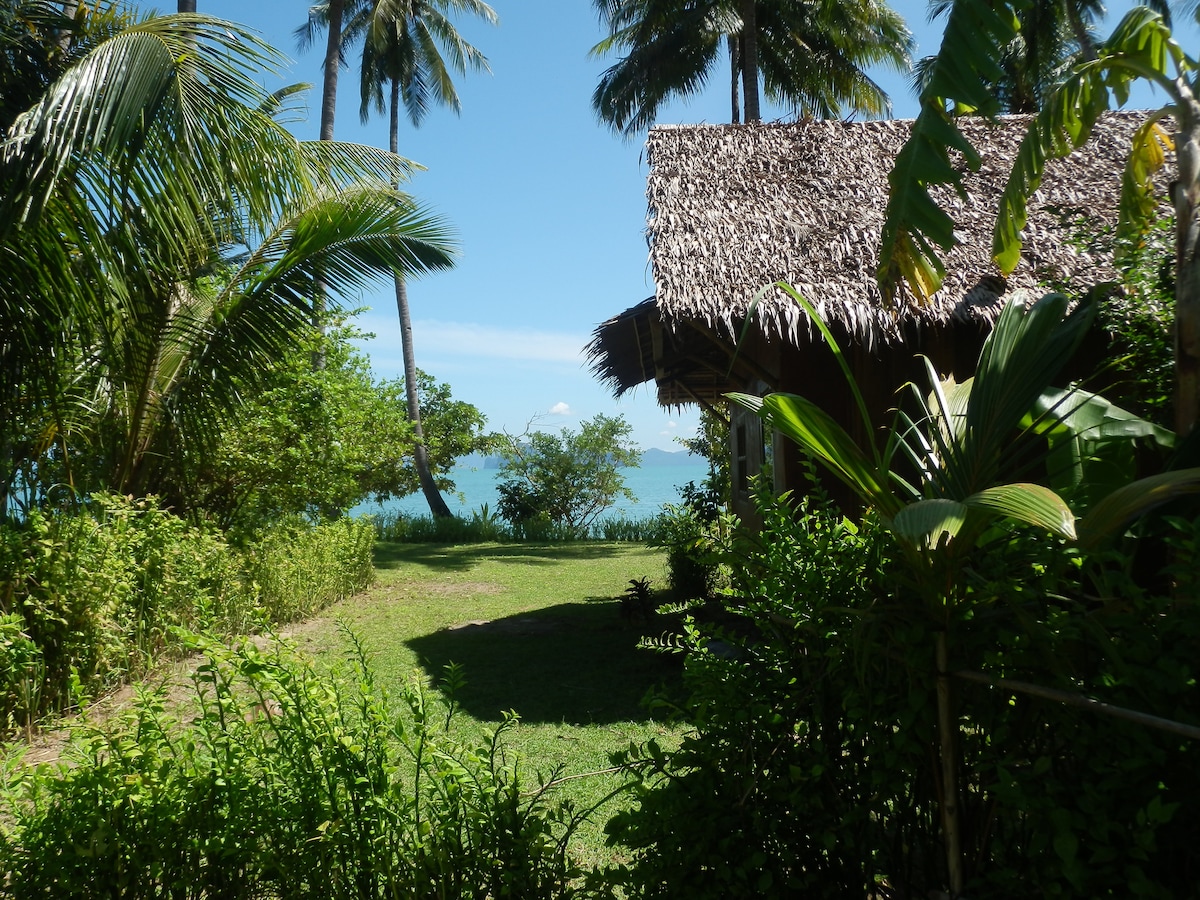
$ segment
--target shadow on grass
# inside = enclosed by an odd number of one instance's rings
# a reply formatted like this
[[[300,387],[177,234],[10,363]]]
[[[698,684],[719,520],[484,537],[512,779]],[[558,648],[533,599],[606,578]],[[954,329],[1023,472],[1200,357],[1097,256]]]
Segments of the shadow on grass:
[[[681,667],[679,657],[636,647],[643,634],[657,635],[677,624],[667,618],[642,625],[623,621],[618,599],[592,598],[585,602],[568,603],[490,621],[468,622],[408,641],[432,679],[441,680],[448,662],[462,665],[467,684],[456,695],[464,710],[480,720],[498,721],[506,710],[515,710],[525,722],[582,725],[651,719],[641,701],[651,687],[678,683]]]
[[[614,556],[624,551],[624,546],[601,542],[558,543],[552,544],[472,544],[458,545],[411,543],[377,542],[375,546],[375,566],[381,569],[394,568],[401,564],[414,564],[445,571],[466,571],[484,559],[527,566],[546,566],[573,559],[594,559]]]

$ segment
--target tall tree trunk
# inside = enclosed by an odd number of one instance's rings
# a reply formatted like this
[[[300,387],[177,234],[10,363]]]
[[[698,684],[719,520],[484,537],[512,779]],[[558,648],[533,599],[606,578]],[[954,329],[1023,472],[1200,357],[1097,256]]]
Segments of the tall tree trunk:
[[[1176,147],[1178,176],[1174,199],[1176,218],[1175,364],[1176,368],[1175,429],[1181,437],[1187,436],[1195,426],[1200,415],[1200,253],[1200,222],[1197,215],[1200,210],[1200,105],[1188,84],[1181,78],[1177,83],[1178,90]]]
[[[336,110],[336,97],[340,63],[341,38],[344,0],[330,0],[328,7],[327,40],[326,53],[323,65],[323,77],[320,129],[319,140],[333,141],[334,137],[334,126]]]
[[[731,88],[731,124],[739,124],[741,118],[740,99],[740,75],[741,65],[740,42],[736,36],[731,35],[727,37],[728,50],[730,58]]]
[[[328,7],[327,38],[326,53],[323,65],[323,80],[319,140],[330,141],[334,139],[337,85],[339,73],[344,0],[330,0]],[[323,339],[326,333],[325,321],[326,301],[326,284],[322,274],[317,272],[313,302],[313,325]],[[325,369],[325,354],[322,346],[312,353],[312,366],[315,372]]]
[[[941,792],[940,809],[951,900],[957,900],[961,895],[964,883],[963,861],[957,768],[958,725],[953,710],[953,702],[948,664],[947,634],[944,630],[937,633],[935,653],[937,673],[936,678]]]
[[[78,12],[79,0],[64,0],[63,4],[62,13],[65,18],[73,20]],[[64,29],[57,34],[57,42],[64,52],[69,50],[72,37],[72,29]]]
[[[742,22],[741,42],[741,67],[744,109],[744,119],[746,123],[759,122],[761,118],[759,100],[756,7],[757,0],[741,0],[740,6]]]
[[[394,277],[395,290],[401,336],[407,411],[408,417],[412,424],[415,440],[413,457],[421,488],[432,515],[436,518],[450,518],[451,512],[436,485],[430,470],[421,419],[418,392],[417,372],[412,337],[412,326],[405,279],[398,271]],[[389,148],[394,155],[398,153],[400,90],[399,79],[391,78]],[[398,188],[400,179],[398,171],[393,184]]]
[[[177,13],[191,13],[193,14],[197,12],[196,5],[196,0],[178,0]]]
[[[1066,7],[1066,12],[1072,32],[1078,45],[1080,56],[1085,60],[1093,60],[1097,58],[1097,52],[1095,44],[1083,20],[1078,2],[1067,2]]]

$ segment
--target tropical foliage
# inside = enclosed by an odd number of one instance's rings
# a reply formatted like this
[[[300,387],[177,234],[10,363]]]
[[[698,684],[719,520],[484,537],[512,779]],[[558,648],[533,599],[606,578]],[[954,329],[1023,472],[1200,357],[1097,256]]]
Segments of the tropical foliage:
[[[630,440],[631,427],[621,416],[611,417],[600,414],[582,423],[578,432],[565,427],[557,434],[532,429],[519,436],[507,436],[499,450],[503,458],[497,489],[499,494],[498,513],[513,524],[544,523],[562,527],[576,537],[586,537],[593,522],[621,496],[634,499],[625,485],[619,469],[640,464],[640,452]]]
[[[963,577],[982,548],[1002,538],[1002,523],[1017,523],[1094,549],[1109,537],[1120,534],[1134,517],[1200,487],[1200,468],[1132,480],[1131,455],[1120,452],[1137,439],[1171,445],[1173,435],[1112,406],[1096,395],[1053,390],[1050,383],[1081,341],[1094,310],[1086,303],[1067,313],[1067,298],[1051,294],[1026,308],[1017,300],[1006,306],[985,342],[975,376],[961,384],[931,376],[931,394],[916,396],[917,417],[901,414],[881,445],[860,446],[824,410],[797,395],[731,396],[801,447],[858,496],[893,537],[911,585],[911,615],[933,635],[935,676],[929,680],[929,694],[936,697],[939,767],[936,785],[951,893],[958,896],[966,882],[966,851],[960,817],[959,728],[954,719],[949,677],[958,632],[977,614],[972,582]],[[869,435],[873,434],[864,404],[830,333],[818,319],[817,325],[842,365]],[[1049,482],[1088,511],[1080,519]],[[811,318],[817,319],[814,309],[797,296]]]
[[[248,31],[218,20],[192,16],[121,20],[106,3],[69,21],[53,17],[53,4],[29,0],[8,13],[51,66],[26,108],[5,127],[1,166],[0,242],[10,263],[0,273],[0,325],[7,336],[0,375],[6,468],[2,481],[6,503],[15,487],[29,504],[44,503],[58,486],[77,493],[101,486],[140,496],[161,489],[179,460],[211,453],[223,418],[262,387],[277,362],[310,326],[318,272],[327,291],[344,292],[397,270],[413,274],[451,264],[445,228],[391,184],[400,159],[356,145],[299,143],[274,118],[288,95],[267,95],[258,74],[280,58]],[[8,45],[10,60],[25,52]]]
[[[64,711],[145,673],[164,656],[181,651],[180,628],[225,636],[245,634],[265,624],[295,621],[367,586],[373,579],[373,529],[368,522],[338,522],[316,527],[297,522],[279,524],[237,549],[215,531],[190,525],[152,501],[97,494],[78,512],[33,510],[20,525],[0,525],[0,593],[5,605],[0,620],[0,733],[20,727],[32,731],[44,715]]]
[[[734,579],[717,627],[703,609],[678,641],[662,642],[662,651],[682,656],[685,694],[656,693],[656,711],[675,713],[688,728],[678,751],[652,742],[632,748],[622,757],[637,782],[637,803],[610,820],[608,830],[621,849],[612,876],[634,897],[948,897],[937,790],[938,715],[930,687],[937,625],[915,611],[912,585],[893,545],[875,517],[850,522],[815,489],[804,496],[758,496],[761,531],[735,530],[719,550]],[[1113,893],[1140,898],[1186,896],[1195,888],[1196,870],[1184,848],[1197,839],[1197,741],[1048,700],[955,678],[954,712],[962,726],[960,818],[967,861],[962,896],[1000,900],[1021,896],[1085,898]],[[982,670],[1190,723],[1200,722],[1192,644],[1200,626],[1200,607],[1122,582],[1115,593],[1113,559],[1085,561],[1070,547],[1028,530],[1002,529],[960,571],[974,611],[956,624],[952,671]],[[1178,522],[1164,534],[1184,571],[1195,566],[1195,524]]]
[[[880,116],[888,110],[887,96],[865,71],[873,65],[907,70],[911,38],[900,16],[878,0],[769,0],[701,0],[594,0],[609,35],[592,49],[595,56],[618,54],[622,58],[605,71],[593,95],[593,106],[601,120],[623,135],[633,135],[652,124],[659,106],[671,95],[690,96],[704,88],[723,47],[728,47],[731,67],[732,122],[739,121],[739,80],[746,122],[759,120],[759,75],[768,98],[791,107],[799,115],[834,118],[846,110]]]
[[[997,109],[1009,113],[1034,113],[1078,61],[1096,56],[1095,21],[1106,14],[1103,5],[1092,0],[1033,0],[1016,10],[1018,23],[1017,34],[1008,45],[999,49],[995,69],[987,75]],[[936,0],[930,6],[930,19],[945,17],[953,7],[953,0]],[[928,57],[917,64],[918,83],[922,85],[937,57]],[[958,105],[957,112],[971,112],[975,110]]]
[[[462,738],[452,728],[457,708],[453,696],[444,699],[421,680],[389,692],[369,668],[367,648],[352,641],[346,662],[330,676],[278,641],[260,650],[250,641],[231,651],[213,641],[192,641],[203,657],[185,701],[172,706],[164,694],[144,696],[121,722],[82,729],[69,752],[70,765],[19,770],[5,798],[0,847],[3,897],[117,895],[128,898],[207,897],[241,898],[319,896],[328,898],[407,897],[566,898],[578,873],[565,850],[579,819],[504,756],[503,742],[518,722],[511,716],[479,738]],[[450,669],[451,687],[462,675]]]
[[[493,24],[498,20],[492,8],[479,0],[353,0],[336,12],[328,2],[311,6],[308,24],[297,33],[304,47],[321,28],[329,29],[330,47],[334,39],[331,13],[348,17],[337,38],[340,54],[360,39],[364,47],[360,66],[361,116],[365,122],[372,107],[381,112],[385,109],[384,88],[388,86],[390,122],[389,148],[395,155],[399,146],[399,118],[402,105],[413,125],[418,127],[431,103],[439,103],[458,112],[461,106],[450,72],[463,73],[468,68],[487,70],[487,60],[474,46],[462,39],[446,14],[451,11],[471,13]],[[451,515],[432,472],[419,394],[407,283],[402,273],[396,272],[394,280],[406,384],[406,410],[414,432],[413,465],[432,514],[441,518]]]
[[[352,329],[332,328],[326,337],[314,336],[286,355],[260,393],[241,404],[211,455],[186,473],[187,504],[223,527],[254,531],[293,514],[316,520],[336,518],[362,502],[406,496],[420,490],[411,459],[413,435],[406,411],[406,389],[401,381],[375,379],[363,354],[350,341],[360,335]],[[428,421],[430,462],[442,490],[455,489],[448,475],[456,458],[487,447],[483,416],[473,405],[453,399],[449,387],[418,371],[418,385]],[[313,349],[319,342],[326,365],[316,370],[311,365]]]
[[[1176,43],[1162,17],[1144,6],[1128,11],[1108,40],[1097,46],[1095,56],[1082,62],[1046,97],[1023,142],[1002,200],[992,252],[1002,271],[1012,271],[1019,259],[1027,200],[1038,187],[1047,160],[1065,155],[1085,143],[1098,116],[1111,107],[1126,104],[1133,84],[1143,79],[1166,93],[1168,104],[1150,115],[1135,137],[1122,182],[1120,247],[1136,250],[1157,213],[1154,176],[1165,164],[1167,149],[1176,152],[1177,174],[1171,199],[1177,223],[1194,223],[1200,198],[1200,168],[1195,164],[1200,132],[1194,97],[1198,69],[1194,60]],[[956,126],[948,105],[994,114],[999,108],[990,87],[1000,75],[999,56],[1022,33],[1021,4],[957,0],[951,5],[942,45],[922,92],[920,114],[891,175],[891,191],[883,237],[879,276],[884,295],[895,298],[907,288],[919,301],[932,296],[945,273],[938,254],[954,244],[953,221],[933,200],[929,189],[936,185],[959,185],[961,176],[949,153],[960,152],[973,170],[982,160]],[[1175,310],[1176,356],[1175,430],[1183,436],[1191,431],[1200,413],[1200,257],[1196,252],[1200,233],[1189,224],[1177,229]],[[1165,130],[1167,116],[1174,120],[1174,134]]]

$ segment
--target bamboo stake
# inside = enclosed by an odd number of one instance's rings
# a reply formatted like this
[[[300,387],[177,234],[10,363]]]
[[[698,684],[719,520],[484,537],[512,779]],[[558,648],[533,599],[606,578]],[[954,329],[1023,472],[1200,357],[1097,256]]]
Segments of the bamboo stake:
[[[946,631],[937,633],[936,648],[938,723],[940,741],[941,770],[943,786],[941,810],[951,897],[957,898],[962,894],[963,885],[962,854],[956,764],[956,743],[957,727],[952,711],[951,683],[948,668]]]
[[[963,670],[952,673],[953,677],[997,687],[1013,692],[1026,694],[1097,712],[1196,740],[1200,740],[1200,727],[1190,725],[1102,702],[1083,695],[1023,682],[990,676],[984,673]]]

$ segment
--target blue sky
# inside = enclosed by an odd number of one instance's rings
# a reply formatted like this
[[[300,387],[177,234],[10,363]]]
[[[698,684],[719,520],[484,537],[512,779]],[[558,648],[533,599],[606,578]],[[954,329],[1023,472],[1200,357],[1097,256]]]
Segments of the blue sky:
[[[696,410],[669,411],[658,408],[651,384],[617,401],[587,372],[582,352],[597,324],[653,294],[644,235],[646,213],[643,138],[625,141],[597,123],[590,106],[591,92],[608,61],[591,58],[588,50],[603,37],[591,0],[492,0],[501,22],[495,28],[464,19],[459,30],[487,56],[493,73],[469,73],[458,80],[462,116],[435,108],[417,130],[402,122],[399,152],[427,168],[415,176],[408,190],[451,224],[463,249],[457,268],[410,283],[417,364],[485,413],[490,429],[519,433],[535,418],[545,428],[573,427],[599,413],[624,415],[642,448],[680,449],[673,439],[695,433]],[[198,0],[198,12],[248,24],[294,61],[285,82],[310,82],[309,118],[291,126],[300,138],[317,137],[321,49],[298,53],[293,31],[306,20],[305,0]],[[394,298],[388,283],[347,302],[372,308],[358,323],[378,336],[366,345],[379,377],[399,377],[402,371]],[[386,118],[360,125],[357,76],[353,58],[341,76],[336,131],[340,139],[387,146]],[[727,122],[728,101],[722,73],[705,96],[668,106],[659,117],[663,123]],[[918,40],[918,56],[936,52],[942,31],[927,23],[924,2],[895,2]],[[890,95],[898,118],[916,114],[906,75],[875,73]],[[139,2],[137,8],[174,12],[175,2]]]

